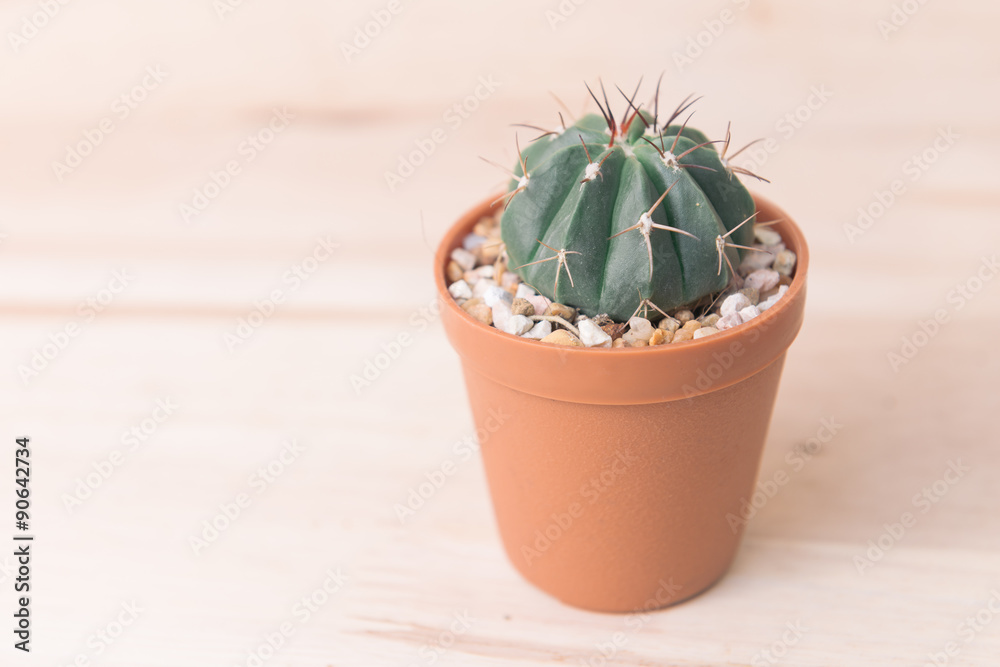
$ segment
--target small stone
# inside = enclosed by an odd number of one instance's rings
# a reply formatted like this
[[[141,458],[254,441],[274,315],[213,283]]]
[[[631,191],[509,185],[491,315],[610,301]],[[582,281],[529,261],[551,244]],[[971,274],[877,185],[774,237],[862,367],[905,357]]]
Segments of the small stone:
[[[482,304],[482,298],[472,298],[465,301],[460,307],[467,312],[474,306]]]
[[[541,339],[542,342],[569,346],[583,347],[583,343],[575,336],[568,331],[560,329],[555,331]]]
[[[531,296],[535,296],[536,294],[535,290],[525,284],[519,283],[515,295],[516,298],[527,298]]]
[[[578,323],[578,327],[580,332],[580,341],[587,347],[594,347],[611,348],[613,341],[612,337],[590,319],[585,319]]]
[[[472,290],[467,282],[463,280],[460,280],[451,284],[448,289],[450,294],[456,299],[470,299],[473,295]]]
[[[463,240],[463,248],[469,251],[473,250],[487,241],[485,236],[474,233],[469,233]]]
[[[493,287],[497,287],[496,283],[488,279],[484,279],[477,282],[473,287],[473,297],[482,298],[489,289]]]
[[[449,283],[457,282],[463,278],[463,269],[458,263],[453,260],[450,260],[446,268],[446,275]]]
[[[668,331],[672,333],[676,332],[681,326],[681,322],[673,317],[667,316],[658,323],[658,328]]]
[[[792,282],[792,277],[785,275],[781,275],[779,281],[779,285],[784,286],[789,286]]]
[[[729,314],[735,313],[748,306],[752,305],[747,297],[743,294],[737,292],[724,300],[720,308],[720,313],[723,318]]]
[[[547,315],[561,317],[567,321],[572,322],[576,315],[576,310],[560,303],[552,302],[544,314]]]
[[[759,290],[755,287],[745,287],[738,291],[745,295],[752,305],[756,305],[760,299],[760,294]]]
[[[738,312],[733,312],[722,317],[715,323],[715,328],[720,331],[726,330],[738,326],[744,322]]]
[[[515,273],[507,271],[502,274],[500,286],[507,290],[516,290],[516,287],[521,281],[520,277]]]
[[[673,337],[673,333],[663,329],[657,328],[649,340],[649,345],[654,346],[669,343]]]
[[[470,252],[462,248],[455,248],[451,254],[451,259],[457,263],[463,270],[471,270],[475,268],[476,262],[476,257]]]
[[[693,339],[693,331],[688,329],[684,329],[682,328],[675,333],[672,340],[672,343],[677,343],[682,342]]]
[[[684,324],[694,319],[693,313],[689,310],[682,310],[675,313],[673,317],[682,324]]]
[[[536,314],[541,314],[546,312],[551,302],[546,297],[540,295],[525,297],[533,306]]]
[[[521,298],[515,298],[512,303],[511,310],[514,315],[522,315],[528,317],[535,315],[535,308],[527,299]]]
[[[620,339],[623,335],[627,325],[626,323],[615,323],[611,321],[600,325],[601,329],[610,336],[614,340]]]
[[[473,286],[479,282],[482,278],[479,273],[475,270],[464,272],[462,279],[471,286]]]
[[[494,241],[490,241],[476,247],[474,251],[478,261],[483,264],[493,264],[501,253],[502,247],[501,243]]]
[[[489,265],[480,266],[474,269],[473,273],[477,274],[480,278],[488,278],[492,279],[495,274],[495,267],[491,264],[487,264]]]
[[[750,305],[739,311],[739,315],[743,322],[745,323],[760,315],[760,310],[756,307],[758,306]]]
[[[494,285],[487,289],[482,297],[484,302],[488,306],[492,307],[498,302],[503,301],[508,307],[512,305],[514,296],[499,286]]]
[[[782,238],[780,234],[771,228],[766,227],[756,226],[754,232],[756,240],[763,245],[768,246],[776,245],[782,242]]]
[[[618,339],[614,339],[612,344],[612,348],[620,348],[627,347],[623,338],[616,338]]]
[[[697,339],[702,338],[719,332],[719,329],[710,326],[708,327],[704,327],[695,331],[692,338]]]
[[[522,335],[521,337],[538,340],[542,340],[552,332],[552,323],[546,320],[542,320],[535,323],[533,327],[527,332]]]
[[[792,251],[787,249],[778,253],[774,262],[774,270],[782,275],[791,276],[797,260],[796,254]]]
[[[492,325],[493,322],[492,309],[481,302],[467,309],[468,313],[477,320],[487,325]]]
[[[770,269],[760,269],[754,271],[747,276],[744,285],[746,287],[751,287],[755,288],[760,292],[770,289],[779,283],[780,276],[777,271]]]
[[[635,346],[634,344],[640,341],[647,343],[653,334],[654,330],[648,319],[636,316],[628,320],[629,330],[625,333],[623,337],[628,345]]]
[[[644,347],[648,346],[649,342],[641,339],[634,340],[629,342],[624,336],[622,340],[626,340],[626,345],[629,347]]]
[[[505,331],[507,327],[508,320],[513,316],[510,307],[506,302],[501,300],[495,303],[492,307],[492,315],[493,325],[500,330]]]
[[[690,320],[682,326],[681,331],[686,330],[694,332],[702,327],[702,323],[697,320]]]
[[[698,320],[702,323],[702,328],[709,327],[713,327],[717,323],[721,316],[716,313],[712,313],[704,316]]]
[[[773,264],[776,251],[766,246],[759,244],[752,246],[758,250],[752,251],[747,251],[738,269],[738,273],[742,275],[746,275],[756,270],[767,268]]]
[[[778,287],[777,292],[758,305],[759,312],[763,312],[774,306],[780,299],[788,289],[788,287],[784,285]]]
[[[516,315],[516,314],[509,317],[503,330],[507,333],[519,336],[531,330],[535,323],[529,318],[523,315]]]

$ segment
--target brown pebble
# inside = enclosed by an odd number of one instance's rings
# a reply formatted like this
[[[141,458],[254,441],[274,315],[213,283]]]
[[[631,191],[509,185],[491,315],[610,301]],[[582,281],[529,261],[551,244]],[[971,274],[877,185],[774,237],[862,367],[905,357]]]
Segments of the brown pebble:
[[[446,268],[446,273],[449,283],[454,283],[463,278],[463,269],[458,263],[451,259]]]
[[[548,315],[561,317],[569,322],[573,322],[576,316],[576,310],[560,303],[553,302],[549,306],[544,315]]]
[[[745,295],[752,305],[758,305],[760,298],[760,294],[757,288],[753,287],[746,287],[738,291]]]
[[[487,325],[492,325],[492,309],[484,303],[480,303],[473,306],[469,309],[467,311],[470,315],[479,321]]]
[[[527,317],[535,316],[535,308],[527,299],[521,298],[514,298],[511,309],[513,315],[523,315]]]
[[[712,313],[702,317],[699,321],[701,322],[703,328],[708,327],[713,327],[718,321],[722,317],[716,313]]]
[[[671,342],[673,343],[677,343],[693,339],[693,330],[684,328],[676,332]]]
[[[613,322],[609,322],[601,325],[599,325],[602,330],[611,337],[613,341],[621,338],[627,325],[626,323],[617,324]]]
[[[792,281],[792,277],[785,275],[780,275],[778,286],[785,285],[791,285]]]
[[[479,305],[483,303],[482,299],[477,297],[473,297],[473,298],[466,300],[461,306],[464,311],[469,312],[472,307]]]
[[[680,328],[681,324],[677,319],[668,316],[659,322],[658,328],[674,333]]]
[[[625,341],[621,338],[618,338],[613,340],[612,344],[612,348],[621,348],[626,347]]]
[[[541,339],[541,342],[548,343],[571,346],[583,347],[583,343],[578,338],[568,331],[560,329],[553,332]]]
[[[702,327],[701,321],[694,320],[690,320],[684,323],[681,329],[682,331],[686,330],[692,332]]]
[[[632,347],[636,348],[641,347],[645,347],[649,345],[648,341],[641,339],[635,339],[630,343],[626,343],[626,347]]]
[[[673,317],[677,320],[682,324],[685,324],[690,321],[694,319],[693,313],[689,310],[682,310],[675,313]]]
[[[665,330],[657,328],[653,334],[649,341],[649,345],[652,346],[660,345],[669,342],[669,339],[672,339],[672,333]]]

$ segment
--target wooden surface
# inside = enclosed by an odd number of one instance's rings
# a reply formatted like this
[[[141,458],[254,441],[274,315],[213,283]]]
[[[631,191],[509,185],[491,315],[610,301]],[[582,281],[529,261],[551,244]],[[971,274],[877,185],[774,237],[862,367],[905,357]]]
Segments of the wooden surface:
[[[949,666],[1000,663],[1000,621],[987,605],[1000,587],[1000,507],[996,338],[1000,280],[986,281],[968,300],[955,294],[999,248],[997,174],[1000,59],[994,33],[1000,11],[993,2],[928,3],[884,39],[877,23],[892,16],[891,2],[615,3],[589,0],[552,26],[558,2],[407,0],[377,37],[348,63],[340,45],[387,3],[247,2],[220,18],[209,0],[132,3],[98,0],[67,4],[24,45],[1,49],[0,288],[4,358],[2,512],[13,512],[13,438],[30,434],[33,448],[33,650],[29,657],[4,644],[2,665],[223,666],[256,664],[249,655],[283,627],[292,634],[263,665],[399,665],[922,665],[955,641]],[[607,616],[568,609],[521,581],[500,551],[478,456],[464,461],[453,448],[472,431],[458,364],[432,311],[431,248],[455,217],[497,187],[503,177],[476,156],[513,162],[514,121],[554,124],[553,90],[575,111],[584,107],[582,80],[647,84],[664,70],[664,104],[698,92],[697,125],[718,137],[732,119],[737,143],[770,136],[770,152],[754,166],[774,183],[757,188],[797,217],[814,253],[806,324],[789,354],[760,476],[787,479],[755,515],[730,575],[703,596],[650,617]],[[203,213],[186,223],[178,208],[232,159],[241,171]],[[74,171],[59,181],[51,165],[109,116],[115,128]],[[230,350],[225,336],[276,288],[286,299],[249,339]],[[438,127],[446,140],[392,192],[384,175]],[[448,460],[455,473],[403,524],[393,508]],[[226,530],[196,554],[189,539],[241,493],[251,500]],[[295,118],[252,162],[238,147],[284,106]],[[73,322],[78,333],[27,383],[17,369]],[[159,64],[168,75],[123,119],[111,105]],[[889,359],[940,308],[949,320],[895,371]],[[350,380],[403,333],[409,342],[371,384],[356,392]],[[907,511],[916,518],[880,559],[859,571],[857,560]],[[846,230],[897,178],[905,189],[862,235]],[[120,464],[80,505],[67,508],[66,497],[117,450]],[[178,406],[134,451],[122,435],[152,416],[159,398]],[[698,57],[678,68],[673,57],[721,16],[729,21]],[[300,285],[282,278],[314,251],[320,238],[338,246]],[[909,161],[950,127],[957,137],[917,179]],[[339,569],[348,581],[306,617],[298,605]],[[11,0],[0,7],[0,26],[17,31],[38,4]],[[254,473],[277,457],[289,439],[302,449],[271,484]],[[459,124],[447,110],[475,92],[482,77],[494,87]],[[106,297],[117,270],[128,283],[91,322],[78,304]],[[108,647],[98,637],[133,602],[142,612]],[[931,503],[914,498],[946,476],[952,461],[967,469]],[[13,613],[12,556],[0,560],[3,615]],[[825,419],[840,425],[808,462],[799,453],[820,435]],[[815,90],[827,90],[795,124],[781,119],[807,102]],[[980,630],[960,625],[984,608]]]

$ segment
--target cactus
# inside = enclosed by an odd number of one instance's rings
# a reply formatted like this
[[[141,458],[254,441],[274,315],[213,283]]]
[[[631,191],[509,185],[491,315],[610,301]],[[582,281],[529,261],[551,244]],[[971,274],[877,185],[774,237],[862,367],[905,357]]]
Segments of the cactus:
[[[685,100],[661,127],[656,116],[634,105],[634,93],[621,120],[614,119],[605,94],[603,106],[591,90],[602,115],[590,114],[558,132],[546,132],[522,151],[518,143],[518,160],[508,192],[499,201],[505,204],[500,226],[511,270],[546,297],[577,308],[590,317],[603,313],[623,322],[644,305],[667,310],[692,303],[728,287],[744,251],[752,251],[754,200],[733,172],[756,175],[727,163],[729,131],[721,155],[702,133],[684,124],[671,124],[696,101]]]

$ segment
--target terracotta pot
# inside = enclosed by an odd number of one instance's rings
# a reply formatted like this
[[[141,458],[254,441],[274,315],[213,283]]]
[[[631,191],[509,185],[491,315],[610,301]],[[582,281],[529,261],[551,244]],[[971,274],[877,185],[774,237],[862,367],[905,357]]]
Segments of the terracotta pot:
[[[511,562],[524,577],[544,591],[573,606],[605,612],[625,612],[662,607],[692,597],[715,583],[731,565],[742,534],[741,501],[752,496],[786,351],[802,325],[809,256],[803,234],[786,214],[763,198],[755,197],[761,220],[782,219],[776,228],[798,256],[795,278],[781,301],[748,324],[694,341],[648,348],[596,349],[558,346],[511,336],[479,322],[464,312],[448,294],[444,270],[451,252],[489,208],[486,202],[472,209],[448,231],[437,250],[435,269],[444,327],[461,360],[500,534]]]

